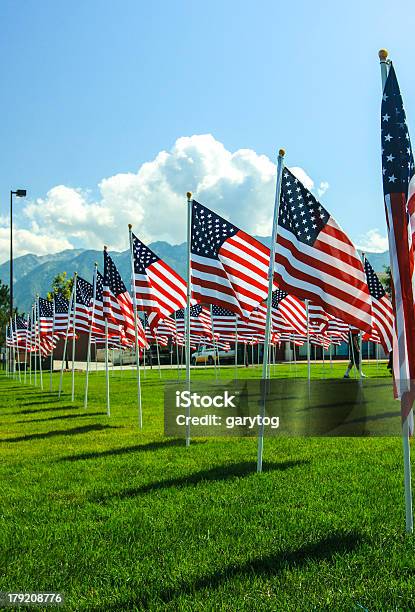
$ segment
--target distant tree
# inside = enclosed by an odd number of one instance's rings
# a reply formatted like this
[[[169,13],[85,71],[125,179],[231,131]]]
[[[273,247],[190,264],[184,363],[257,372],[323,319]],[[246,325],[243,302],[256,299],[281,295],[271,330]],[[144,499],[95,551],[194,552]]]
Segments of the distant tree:
[[[47,295],[47,299],[52,302],[54,294],[63,293],[61,294],[69,300],[71,293],[73,286],[73,277],[68,279],[66,272],[61,272],[55,276],[52,282],[52,289]]]

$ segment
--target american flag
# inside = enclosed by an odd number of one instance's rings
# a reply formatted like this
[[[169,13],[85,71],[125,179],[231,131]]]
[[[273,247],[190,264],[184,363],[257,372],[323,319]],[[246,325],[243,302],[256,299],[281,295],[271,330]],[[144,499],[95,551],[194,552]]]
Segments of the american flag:
[[[22,316],[17,316],[15,320],[15,333],[14,331],[15,341],[19,347],[24,347],[26,343],[27,331],[27,323]]]
[[[69,310],[69,302],[60,292],[54,295],[55,308],[54,309],[55,314],[54,317],[54,333],[65,336],[68,322]],[[70,316],[70,323],[72,319]]]
[[[226,339],[231,341],[235,341],[236,317],[235,313],[221,306],[212,305],[212,324],[214,333],[219,335],[222,339]]]
[[[149,324],[152,330],[157,326],[159,320],[167,317],[175,311],[186,306],[187,289],[186,282],[148,247],[132,234],[134,273],[133,282],[138,310],[145,312],[149,315]]]
[[[300,300],[294,295],[290,295],[279,289],[272,292],[272,311],[279,310],[288,324],[299,334],[305,334],[307,330],[307,320],[305,303]]]
[[[287,168],[283,172],[278,223],[278,233],[276,253],[276,282],[284,290],[303,299],[308,299],[321,306],[329,313],[365,331],[371,329],[371,301],[362,264],[354,246],[329,213]]]
[[[52,335],[53,325],[53,303],[50,301],[39,296],[38,301],[39,327],[39,331],[41,336],[45,336]]]
[[[92,303],[93,293],[93,285],[79,276],[76,276],[76,295],[74,311],[75,315],[75,328],[76,332],[86,333],[90,332]]]
[[[106,319],[115,325],[119,325],[127,343],[135,343],[135,332],[134,313],[132,300],[118,271],[114,263],[106,249],[104,249],[104,269],[103,292],[103,312]],[[137,326],[138,346],[145,347],[147,345],[143,328],[138,316],[137,317]]]
[[[401,396],[409,387],[408,381],[415,379],[415,320],[414,297],[412,286],[412,279],[414,271],[414,257],[412,239],[408,218],[413,218],[414,198],[414,162],[404,108],[394,68],[390,65],[384,89],[381,108],[381,129],[383,185],[389,244],[389,248],[393,289],[393,305],[397,342],[393,352],[394,360],[394,375],[397,386],[398,395]],[[402,402],[402,417],[405,421],[411,411],[410,402]]]
[[[210,312],[206,307],[199,304],[190,306],[190,334],[196,336],[201,336],[212,337],[212,329]],[[180,309],[175,312],[177,333],[182,336],[185,332],[185,313],[184,309]]]
[[[248,317],[257,305],[268,297],[268,273],[270,254],[269,249],[240,229],[206,207],[193,200],[192,205],[191,249],[191,277],[193,297],[200,302],[218,305],[230,310],[242,317]]]
[[[386,292],[377,276],[367,258],[365,256],[364,261],[365,271],[370,294],[372,298],[373,324],[374,330],[378,332],[382,346],[387,354],[392,350],[393,336],[393,327],[394,321],[392,304],[386,294]]]
[[[328,322],[327,327],[325,333],[330,339],[337,338],[344,340],[342,341],[348,342],[349,336],[349,325],[338,319],[334,317],[330,316]]]

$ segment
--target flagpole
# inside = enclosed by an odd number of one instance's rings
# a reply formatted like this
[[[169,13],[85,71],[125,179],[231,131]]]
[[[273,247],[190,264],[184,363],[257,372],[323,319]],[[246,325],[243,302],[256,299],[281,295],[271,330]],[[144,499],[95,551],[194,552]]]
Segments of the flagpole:
[[[215,337],[214,326],[213,314],[212,309],[212,304],[210,304],[210,315],[211,319],[212,335],[212,339],[214,354],[214,363],[215,379],[217,382],[217,362],[216,364],[217,358],[216,341]]]
[[[39,360],[39,368],[40,382],[41,390],[43,390],[43,372],[42,363],[41,346],[40,325],[40,316],[39,301],[39,297],[37,294],[36,301],[37,316],[38,326],[38,332],[37,336],[38,338]]]
[[[192,212],[192,193],[187,191],[187,293],[185,319],[185,343],[186,365],[186,378],[187,390],[190,391],[190,361],[191,357],[190,338],[190,313],[191,291],[191,234]],[[186,446],[190,447],[190,419],[186,419]],[[186,416],[190,418],[190,406],[186,410]]]
[[[93,294],[92,298],[91,319],[88,337],[87,358],[86,370],[85,389],[84,404],[84,408],[87,409],[88,401],[89,379],[89,374],[91,354],[91,346],[92,330],[94,323],[94,318],[96,295],[97,271],[97,265],[96,261],[94,265],[93,284]]]
[[[27,378],[27,362],[28,342],[28,336],[29,320],[29,316],[27,313],[26,318],[26,332],[25,351],[25,361],[24,380],[24,384],[26,384]]]
[[[7,345],[8,331],[8,329],[9,327],[7,322],[6,325],[5,330],[6,336],[5,357],[5,369],[6,377],[8,377],[8,372],[9,368],[8,363],[9,353],[9,349]]]
[[[143,426],[142,413],[141,382],[140,363],[139,359],[138,338],[137,306],[134,276],[135,273],[134,266],[133,241],[132,236],[132,225],[128,223],[129,233],[130,259],[131,269],[131,285],[134,315],[135,344],[136,364],[137,386],[138,416],[140,430]],[[144,350],[145,352],[145,345]]]
[[[77,272],[75,272],[74,277],[74,281],[73,314],[73,326],[72,349],[72,392],[71,397],[72,403],[74,400],[74,391],[75,379],[74,374],[75,368],[74,370],[75,356],[75,347],[76,325],[76,294],[77,276]]]
[[[235,321],[235,379],[238,379],[238,317],[236,314]]]
[[[74,287],[73,285],[71,293],[68,307],[68,311],[66,331],[65,339],[61,365],[60,380],[59,384],[58,397],[60,400],[62,389],[63,377],[63,373],[66,356],[68,338],[70,326],[70,322],[72,307],[73,299]]]
[[[53,295],[52,304],[52,310],[53,314],[52,317],[52,348],[50,358],[50,392],[52,392],[53,388],[53,367],[54,345],[54,339],[55,317],[55,300]]]
[[[307,329],[306,327],[307,337],[307,376],[309,384],[310,384],[311,376],[311,367],[310,346],[310,340],[309,319],[309,300],[307,299],[305,300],[306,312],[306,321]]]
[[[175,332],[175,337],[176,351],[177,369],[178,381],[180,378],[180,373],[179,354],[178,334],[177,326],[176,313],[176,311],[174,312]],[[173,340],[173,335],[172,337],[172,342]]]
[[[108,355],[108,321],[105,317],[105,357],[106,379],[106,400],[107,412],[107,416],[110,416],[110,387],[109,378]]]
[[[15,323],[16,335],[17,355],[18,375],[19,382],[21,382],[21,374],[20,361],[19,344],[19,340],[17,328],[17,314],[15,314]]]
[[[411,479],[411,463],[410,456],[409,433],[409,419],[412,416],[409,414],[403,424],[402,429],[403,450],[404,458],[404,473],[405,497],[406,533],[413,533],[413,515],[412,502]],[[380,60],[380,64],[382,84],[382,92],[384,89],[388,74],[388,67],[389,63],[387,59],[388,53],[386,49],[381,49],[378,54]],[[401,407],[402,405],[402,398],[401,400]]]
[[[33,306],[32,304],[31,311],[31,320],[30,341],[30,352],[29,359],[30,363],[29,378],[29,383],[31,386],[32,382],[32,358],[33,344],[32,339],[33,341],[34,320],[34,313]]]
[[[278,228],[278,222],[283,166],[283,162],[285,153],[285,149],[280,149],[278,157],[276,185],[273,219],[273,225],[271,243],[269,268],[268,273],[268,293],[267,302],[266,325],[265,329],[262,380],[266,380],[267,374],[269,347],[271,324],[272,294],[275,263],[275,257]],[[264,435],[264,425],[262,420],[259,427],[258,434],[257,471],[262,473]],[[265,417],[265,385],[263,382],[262,390],[263,398],[262,396],[261,416]]]
[[[161,379],[161,374],[160,357],[158,341],[156,334],[155,333],[156,346],[156,350],[158,365],[159,379]]]

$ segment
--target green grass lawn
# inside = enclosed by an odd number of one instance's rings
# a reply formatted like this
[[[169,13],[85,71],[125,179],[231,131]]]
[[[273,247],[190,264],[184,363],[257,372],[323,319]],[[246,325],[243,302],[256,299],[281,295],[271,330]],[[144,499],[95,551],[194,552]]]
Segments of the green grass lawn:
[[[156,371],[147,370],[143,382],[143,431],[138,428],[134,370],[111,373],[111,418],[105,415],[105,373],[93,372],[90,377],[90,402],[86,412],[83,407],[84,373],[76,373],[76,402],[70,402],[70,374],[65,375],[63,397],[57,402],[58,375],[54,374],[54,391],[50,394],[48,374],[44,379],[45,391],[0,375],[1,409],[0,481],[1,485],[0,540],[0,591],[62,591],[66,597],[66,610],[137,610],[271,610],[415,610],[415,567],[414,538],[405,536],[402,449],[400,437],[356,438],[266,438],[263,474],[256,474],[256,438],[214,438],[194,440],[188,449],[182,441],[163,437],[163,388]],[[273,376],[305,376],[305,365],[277,365]],[[336,363],[332,370],[326,362],[324,376],[341,377],[346,365]],[[363,366],[368,376],[386,375],[385,364]],[[239,368],[238,377],[260,377],[259,368]],[[193,378],[213,378],[213,368],[192,370]],[[313,366],[313,376],[321,378],[324,368],[319,364]],[[176,371],[162,371],[163,379],[176,378]],[[224,368],[220,373],[224,379],[234,373]]]

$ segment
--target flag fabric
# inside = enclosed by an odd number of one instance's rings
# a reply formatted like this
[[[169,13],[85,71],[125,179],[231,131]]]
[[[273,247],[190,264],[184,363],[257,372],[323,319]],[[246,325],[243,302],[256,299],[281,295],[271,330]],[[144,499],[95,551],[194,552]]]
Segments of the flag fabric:
[[[55,314],[54,317],[54,333],[61,335],[65,335],[67,330],[69,311],[69,302],[60,292],[54,295],[55,308],[54,309]],[[72,320],[72,317],[69,318]]]
[[[280,289],[278,289],[272,292],[272,310],[278,309],[281,313],[288,324],[292,326],[299,335],[306,334],[307,330],[307,319],[305,303],[293,295],[290,295]]]
[[[394,68],[390,65],[383,93],[381,109],[381,134],[383,186],[388,233],[393,291],[392,295],[395,320],[396,342],[393,348],[394,375],[399,398],[409,389],[409,381],[415,379],[415,317],[413,285],[414,259],[412,236],[410,224],[414,219],[414,162],[404,108]],[[404,421],[411,413],[412,402],[402,402],[402,417]]]
[[[38,300],[39,329],[40,336],[45,336],[52,335],[53,325],[53,303],[46,299],[39,297]]]
[[[93,294],[93,285],[78,275],[76,278],[76,295],[74,311],[75,315],[75,328],[76,332],[87,333],[89,332],[91,323],[91,313]]]
[[[365,256],[364,261],[365,271],[370,294],[372,298],[373,324],[373,329],[377,332],[384,350],[387,354],[392,350],[393,336],[393,329],[394,321],[392,305],[380,281],[366,257]]]
[[[149,324],[152,330],[157,326],[159,320],[167,317],[175,311],[186,306],[187,294],[187,286],[185,281],[169,266],[148,247],[132,233],[133,262],[134,266],[133,285],[138,310],[145,312],[149,315]]]
[[[236,319],[237,319],[235,313],[230,310],[214,304],[212,307],[212,325],[214,333],[219,335],[222,339],[226,339],[231,341],[235,341]]]
[[[201,336],[212,337],[212,329],[210,312],[206,307],[199,304],[190,306],[190,334],[196,336]],[[185,309],[180,309],[175,312],[177,333],[181,335],[185,334]]]
[[[192,205],[191,244],[191,271],[192,295],[198,302],[213,304],[228,309],[242,317],[247,318],[257,305],[268,297],[268,275],[270,250],[254,238],[208,208],[193,200]]]
[[[17,316],[15,322],[15,341],[18,347],[25,347],[26,343],[27,333],[27,323],[22,316]]]
[[[105,248],[104,255],[103,303],[103,311],[104,317],[115,325],[119,325],[125,337],[125,341],[130,344],[135,342],[135,332],[134,313],[132,300],[120,275],[113,261]],[[147,346],[145,335],[141,322],[137,315],[137,328],[138,346],[143,347]]]
[[[302,299],[308,299],[321,306],[329,313],[365,331],[371,329],[371,301],[362,264],[354,246],[330,214],[291,172],[286,167],[283,172],[278,223],[278,232],[276,250],[276,282],[281,289]]]

